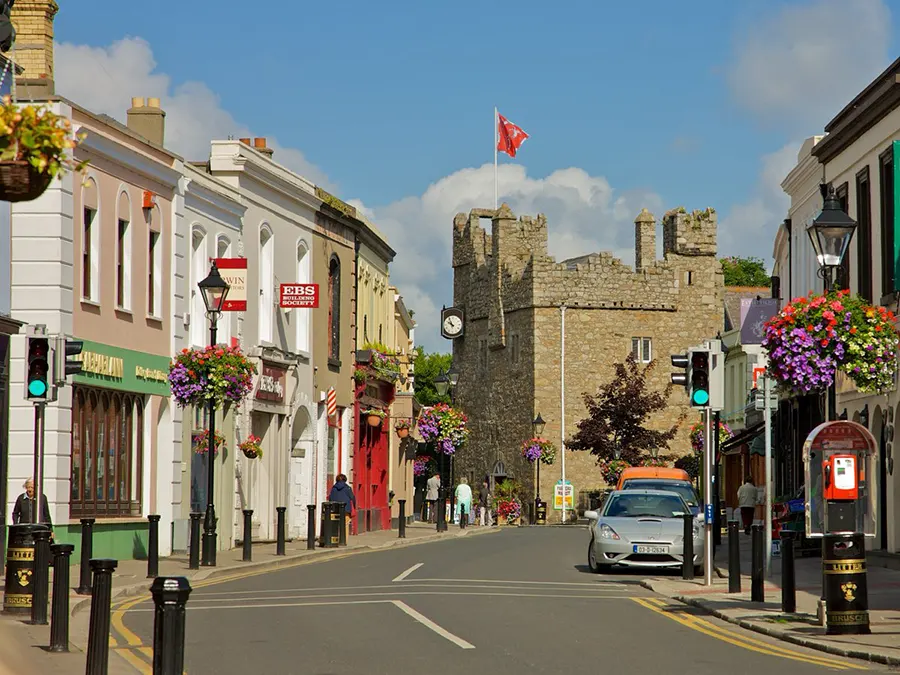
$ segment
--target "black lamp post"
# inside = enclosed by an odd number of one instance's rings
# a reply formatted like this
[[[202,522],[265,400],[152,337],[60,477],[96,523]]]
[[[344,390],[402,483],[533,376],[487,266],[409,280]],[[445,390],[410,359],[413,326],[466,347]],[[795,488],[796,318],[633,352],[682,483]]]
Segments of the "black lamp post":
[[[445,373],[442,371],[434,380],[435,389],[440,396],[450,395],[451,404],[455,403],[454,390],[459,380],[459,374],[452,362],[449,370]],[[454,509],[453,498],[454,494],[453,489],[453,455],[449,455],[449,468],[446,484],[442,479],[442,488],[444,492],[442,504],[446,504],[448,497],[450,500],[450,511],[449,518],[453,518]],[[446,530],[447,524],[447,517],[444,518],[443,526]],[[445,458],[444,463],[448,462]]]
[[[208,464],[207,487],[207,502],[202,540],[202,566],[216,566],[217,539],[214,500],[215,437],[215,414],[216,408],[214,399],[210,399],[209,407],[207,451]],[[229,287],[219,273],[215,262],[213,262],[208,276],[198,283],[206,309],[210,325],[210,345],[215,346],[217,339],[217,325],[219,314],[223,311]]]
[[[536,466],[535,503],[535,510],[534,514],[535,520],[537,524],[538,512],[541,503],[540,490],[540,467],[541,463],[540,458],[535,462]],[[533,433],[534,437],[537,438],[541,436],[544,430],[546,424],[539,412],[532,423]]]
[[[841,209],[834,187],[821,184],[820,188],[824,200],[822,212],[807,229],[808,234],[819,265],[818,275],[823,278],[825,294],[831,292],[834,286],[839,280],[840,268],[856,227],[858,223]],[[835,382],[828,388],[828,421],[837,420]]]

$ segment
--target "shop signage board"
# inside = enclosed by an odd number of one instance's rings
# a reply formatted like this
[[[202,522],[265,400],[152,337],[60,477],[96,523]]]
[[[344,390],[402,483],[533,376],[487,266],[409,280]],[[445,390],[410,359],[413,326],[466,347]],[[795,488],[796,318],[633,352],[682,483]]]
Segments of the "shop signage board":
[[[280,307],[285,309],[292,308],[318,308],[319,304],[319,284],[280,284]]]
[[[69,358],[81,361],[83,368],[82,372],[72,376],[72,381],[76,384],[95,386],[123,391],[164,396],[169,396],[170,392],[168,377],[170,359],[166,356],[153,355],[83,339],[83,353]]]
[[[216,258],[214,260],[221,276],[229,285],[228,293],[223,311],[247,311],[247,258]]]

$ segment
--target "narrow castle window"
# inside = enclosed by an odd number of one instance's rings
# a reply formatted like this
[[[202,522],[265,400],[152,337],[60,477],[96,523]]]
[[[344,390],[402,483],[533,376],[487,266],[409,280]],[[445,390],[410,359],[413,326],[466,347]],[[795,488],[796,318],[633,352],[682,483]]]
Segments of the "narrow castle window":
[[[686,271],[684,274],[684,281],[685,285],[689,286],[692,285],[692,271]]]
[[[518,364],[520,359],[520,349],[519,334],[513,334],[510,339],[511,351],[511,360],[512,364]]]

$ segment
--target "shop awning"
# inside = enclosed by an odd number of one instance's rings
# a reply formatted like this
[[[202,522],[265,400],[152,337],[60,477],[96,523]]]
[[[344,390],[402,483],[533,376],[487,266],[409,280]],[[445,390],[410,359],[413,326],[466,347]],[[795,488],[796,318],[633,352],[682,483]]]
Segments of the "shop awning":
[[[737,434],[720,445],[720,454],[728,455],[738,453],[742,445],[749,443],[755,438],[764,432],[765,422],[761,422],[738,432]]]

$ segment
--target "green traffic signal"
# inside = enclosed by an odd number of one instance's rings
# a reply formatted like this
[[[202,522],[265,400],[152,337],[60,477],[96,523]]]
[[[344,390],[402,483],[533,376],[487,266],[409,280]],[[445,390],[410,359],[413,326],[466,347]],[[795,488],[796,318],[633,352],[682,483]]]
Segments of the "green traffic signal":
[[[692,399],[692,404],[700,406],[704,406],[708,403],[710,399],[709,392],[704,390],[697,390],[693,392]]]
[[[36,397],[41,397],[45,395],[47,391],[47,383],[41,380],[37,379],[29,382],[28,387],[28,391],[31,396]]]

